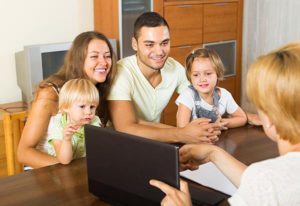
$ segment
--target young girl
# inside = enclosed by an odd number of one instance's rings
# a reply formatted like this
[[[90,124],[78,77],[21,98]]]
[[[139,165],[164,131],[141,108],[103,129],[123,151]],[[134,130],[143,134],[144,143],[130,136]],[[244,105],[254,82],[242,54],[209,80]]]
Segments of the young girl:
[[[280,156],[276,158],[271,159],[252,164],[247,167],[220,148],[214,145],[186,145],[181,148],[180,155],[183,168],[188,168],[192,169],[205,162],[211,161],[239,188],[236,192],[229,200],[230,205],[300,205],[300,113],[300,83],[300,43],[294,43],[283,47],[259,58],[251,67],[247,76],[247,94],[257,108],[259,116],[265,132],[268,137],[277,143]],[[166,193],[168,197],[163,200],[161,205],[191,205],[187,184],[183,183],[180,191],[161,182],[157,181],[151,181],[151,184],[158,187]]]
[[[177,127],[183,127],[191,121],[191,120],[199,118],[207,118],[214,122],[218,120],[225,123],[228,128],[231,128],[241,126],[245,124],[247,120],[246,115],[241,108],[237,105],[232,96],[226,89],[217,87],[217,81],[223,78],[224,72],[224,67],[220,58],[216,52],[209,49],[201,48],[194,51],[187,57],[186,62],[187,76],[192,84],[177,98],[176,103],[178,105],[177,118]],[[230,116],[227,118],[221,118],[226,112]]]
[[[99,100],[99,93],[94,84],[86,79],[73,79],[65,83],[62,88],[59,95],[59,113],[51,118],[48,128],[47,142],[46,147],[48,154],[55,156],[60,163],[67,164],[73,159],[83,157],[85,156],[84,134],[83,127],[86,124],[91,124],[99,127],[101,123],[99,117],[95,115]]]

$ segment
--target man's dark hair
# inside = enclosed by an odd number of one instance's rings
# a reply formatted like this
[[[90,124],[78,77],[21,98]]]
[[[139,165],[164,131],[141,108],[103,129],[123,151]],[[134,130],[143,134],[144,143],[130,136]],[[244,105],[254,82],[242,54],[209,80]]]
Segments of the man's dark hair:
[[[136,20],[134,24],[134,38],[137,39],[139,35],[140,29],[143,27],[154,27],[163,26],[167,26],[169,30],[169,26],[167,22],[159,13],[155,12],[146,12],[142,14],[141,14]]]

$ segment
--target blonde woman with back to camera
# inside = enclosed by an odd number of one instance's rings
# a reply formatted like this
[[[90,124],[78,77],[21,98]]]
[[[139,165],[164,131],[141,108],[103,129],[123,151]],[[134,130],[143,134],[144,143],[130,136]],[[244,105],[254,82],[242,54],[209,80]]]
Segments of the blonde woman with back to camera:
[[[276,142],[280,156],[272,159],[266,160],[252,164],[248,167],[217,146],[204,144],[192,145],[185,145],[180,150],[180,161],[184,169],[196,169],[200,164],[212,161],[238,188],[235,194],[228,200],[231,205],[300,205],[300,106],[300,43],[293,43],[271,52],[258,58],[254,64],[250,67],[247,77],[247,94],[256,107],[266,135],[272,140]],[[190,195],[188,190],[187,183],[182,181],[180,191],[162,182],[155,180],[151,180],[150,184],[159,188],[167,195],[161,202],[162,205],[191,205]]]

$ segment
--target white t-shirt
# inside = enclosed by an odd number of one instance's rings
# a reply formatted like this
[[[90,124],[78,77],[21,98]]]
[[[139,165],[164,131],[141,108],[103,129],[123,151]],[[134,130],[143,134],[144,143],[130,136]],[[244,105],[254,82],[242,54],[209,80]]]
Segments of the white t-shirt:
[[[163,110],[166,106],[171,98],[174,92],[180,93],[189,86],[189,82],[186,77],[185,70],[183,66],[171,57],[168,58],[164,66],[160,71],[161,71],[162,80],[160,84],[154,88],[152,86],[142,73],[137,64],[137,60],[136,55],[133,55],[122,59],[118,62],[117,67],[118,71],[114,82],[107,100],[128,100],[133,102],[136,112],[139,118],[147,121],[154,122],[159,122]]]
[[[234,113],[238,108],[239,107],[233,98],[230,92],[223,88],[218,87],[220,90],[220,96],[218,108],[218,111],[221,116],[226,112],[230,114]],[[196,107],[194,99],[194,92],[189,88],[188,88],[182,92],[176,100],[176,105],[182,104],[184,105],[192,111],[191,120],[197,118],[197,116],[195,110]],[[213,105],[209,104],[204,100],[201,97],[200,106],[203,108],[207,110],[212,111],[213,109]]]
[[[249,205],[262,205],[266,206],[267,205],[274,206],[278,205],[287,206],[300,206],[300,152],[290,152],[285,155],[272,159],[263,161],[256,163],[250,165],[245,171],[242,176],[240,186],[234,195],[228,200],[231,205],[236,205],[240,206]]]

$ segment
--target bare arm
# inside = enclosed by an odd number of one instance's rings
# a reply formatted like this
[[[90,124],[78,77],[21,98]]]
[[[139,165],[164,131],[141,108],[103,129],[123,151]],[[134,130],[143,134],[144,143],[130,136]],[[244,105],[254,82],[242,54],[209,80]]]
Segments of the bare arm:
[[[51,88],[46,88],[41,91],[39,97],[33,102],[32,107],[25,125],[19,144],[17,153],[18,159],[23,164],[36,168],[51,165],[59,162],[53,157],[36,149],[36,146],[39,142],[45,135],[47,131],[48,126],[51,115],[57,113],[57,101],[55,98],[56,94],[52,90]]]
[[[163,123],[151,122],[146,121],[141,119],[139,119],[138,122],[138,124],[146,125],[155,127],[160,128],[174,128],[173,126],[164,124]]]
[[[247,117],[244,111],[239,107],[238,108],[234,113],[230,114],[230,117],[227,118],[223,118],[222,117],[221,122],[226,122],[227,124],[225,125],[229,128],[233,128],[242,126],[246,124],[247,122]]]
[[[177,127],[183,127],[185,126],[190,122],[191,118],[191,110],[187,107],[184,105],[180,103],[178,107],[176,118],[177,122]]]
[[[210,161],[214,163],[231,182],[238,187],[239,187],[242,174],[246,168],[246,165],[242,163],[229,154],[218,146],[205,144],[200,144],[196,145],[184,145],[180,150],[180,160],[182,164],[183,169],[196,169],[199,165]]]
[[[63,130],[63,139],[61,140],[52,139],[56,155],[57,160],[61,163],[64,164],[68,164],[72,161],[73,157],[72,138],[72,136],[80,127],[76,125],[72,124],[68,124]]]
[[[208,124],[209,120],[199,119],[190,123],[183,128],[179,128],[173,127],[167,125],[152,123],[146,123],[146,121],[142,121],[137,119],[134,108],[131,101],[118,100],[109,101],[109,109],[112,121],[115,129],[119,131],[133,134],[147,138],[154,139],[159,141],[168,142],[197,143],[202,142],[212,142],[211,139],[215,140],[220,133],[220,124]]]
[[[246,115],[247,115],[248,123],[252,125],[261,126],[262,124],[262,123],[258,115],[256,114],[247,112]]]

